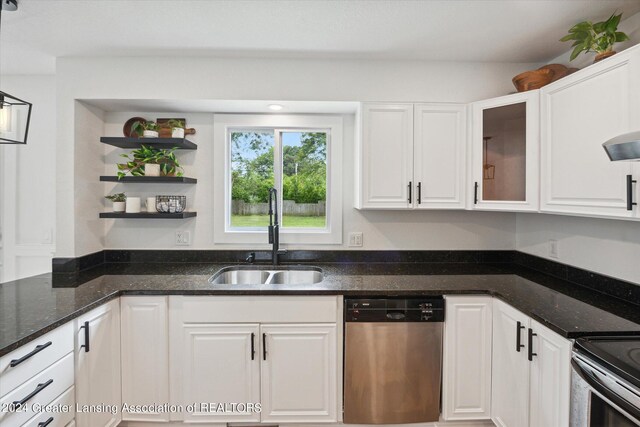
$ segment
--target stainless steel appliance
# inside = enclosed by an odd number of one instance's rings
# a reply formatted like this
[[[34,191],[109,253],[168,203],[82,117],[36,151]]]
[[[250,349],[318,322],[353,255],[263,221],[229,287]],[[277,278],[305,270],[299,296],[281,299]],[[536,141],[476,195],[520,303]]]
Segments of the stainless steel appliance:
[[[640,426],[640,337],[604,337],[580,338],[575,341],[572,359],[572,368],[571,427],[633,427]]]
[[[440,404],[444,302],[441,296],[431,298],[390,299],[345,299],[345,356],[344,389],[344,424],[395,424],[439,421]]]

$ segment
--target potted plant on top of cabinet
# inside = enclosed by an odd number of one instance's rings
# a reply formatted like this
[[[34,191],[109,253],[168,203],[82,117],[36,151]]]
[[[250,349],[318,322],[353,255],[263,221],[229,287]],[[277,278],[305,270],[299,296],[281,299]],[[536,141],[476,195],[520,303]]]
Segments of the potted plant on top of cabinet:
[[[597,62],[615,54],[616,53],[613,49],[614,44],[620,42],[630,39],[624,32],[618,32],[617,28],[623,13],[617,15],[613,14],[605,21],[594,23],[587,21],[580,22],[572,27],[567,35],[559,40],[564,42],[574,40],[572,47],[574,48],[569,59],[572,61],[582,52],[588,53],[592,51],[597,53],[594,62]]]

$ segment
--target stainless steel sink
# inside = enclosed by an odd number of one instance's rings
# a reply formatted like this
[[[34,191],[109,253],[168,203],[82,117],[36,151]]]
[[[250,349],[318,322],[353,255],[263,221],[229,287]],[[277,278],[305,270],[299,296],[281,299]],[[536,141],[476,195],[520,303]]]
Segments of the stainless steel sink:
[[[273,273],[269,280],[269,284],[315,284],[321,282],[323,279],[323,275],[321,271],[307,270],[286,270],[284,271],[278,271]]]
[[[276,285],[294,284],[303,285],[309,285],[319,283],[323,280],[323,273],[321,269],[315,267],[293,268],[284,268],[276,270],[271,270],[251,268],[242,266],[238,267],[228,267],[219,271],[213,276],[208,281],[215,285],[267,285],[271,284]]]

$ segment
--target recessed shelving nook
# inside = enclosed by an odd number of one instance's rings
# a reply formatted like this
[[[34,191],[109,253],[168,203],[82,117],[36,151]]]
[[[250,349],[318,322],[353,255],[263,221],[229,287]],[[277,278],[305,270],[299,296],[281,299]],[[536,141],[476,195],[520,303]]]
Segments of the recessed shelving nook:
[[[124,149],[137,149],[144,145],[162,149],[197,150],[197,145],[191,141],[185,138],[146,138],[124,137],[100,137],[101,143]],[[125,176],[120,178],[117,176],[103,176],[99,177],[101,182],[127,183],[162,184],[197,184],[197,179],[188,177],[178,176]],[[105,219],[183,219],[196,217],[197,212],[167,213],[144,212],[136,213],[104,212],[99,214],[99,217]]]

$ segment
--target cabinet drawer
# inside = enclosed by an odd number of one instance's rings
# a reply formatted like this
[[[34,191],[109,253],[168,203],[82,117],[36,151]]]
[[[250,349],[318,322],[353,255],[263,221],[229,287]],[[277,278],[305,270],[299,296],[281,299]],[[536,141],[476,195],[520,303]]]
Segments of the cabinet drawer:
[[[22,385],[6,395],[0,401],[0,427],[9,427],[20,426],[35,415],[34,409],[34,405],[44,405],[51,402],[59,396],[66,390],[73,385],[74,379],[74,365],[73,352],[69,354]],[[5,412],[5,409],[13,402],[19,401],[28,397],[29,395],[33,396],[27,400],[24,408],[17,412]]]
[[[44,335],[0,358],[0,397],[3,397],[28,380],[60,359],[65,355],[73,351],[73,327],[71,322],[70,322]],[[11,367],[12,361],[15,366]]]
[[[253,323],[336,323],[343,314],[338,312],[338,297],[334,296],[257,296],[183,297],[177,296],[172,298],[171,303],[175,308],[181,307],[182,319],[183,323],[223,323],[230,322]]]
[[[75,388],[71,387],[56,399],[45,407],[40,409],[40,413],[29,420],[23,427],[39,427],[44,423],[50,422],[45,427],[63,427],[70,423],[74,419],[75,413]],[[64,412],[64,408],[68,408],[69,412]]]

